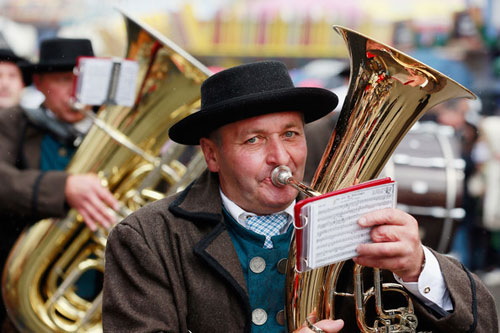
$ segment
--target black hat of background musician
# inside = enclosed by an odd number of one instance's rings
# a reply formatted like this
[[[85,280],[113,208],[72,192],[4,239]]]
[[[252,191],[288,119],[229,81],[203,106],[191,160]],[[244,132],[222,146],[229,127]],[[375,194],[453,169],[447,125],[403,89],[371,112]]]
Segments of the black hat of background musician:
[[[71,71],[76,65],[78,57],[83,56],[94,56],[92,45],[90,39],[54,38],[52,39],[47,39],[41,42],[40,47],[40,51],[39,62],[31,66],[32,71],[36,73],[51,72],[58,72]]]
[[[1,49],[0,50],[0,61],[5,62],[11,62],[17,65],[18,63],[23,62],[27,62],[24,58],[17,56],[11,49],[7,48],[3,48]]]
[[[285,65],[278,61],[262,61],[229,68],[211,76],[201,85],[201,106],[200,110],[179,121],[170,128],[169,135],[172,140],[181,144],[198,145],[200,138],[208,136],[212,131],[224,125],[241,120],[270,113],[289,111],[298,111],[303,113],[305,122],[308,123],[323,117],[334,109],[338,102],[337,96],[332,92],[326,89],[309,87],[295,87]]]
[[[16,55],[11,49],[7,48],[2,48],[0,51],[0,62],[10,62],[18,66],[21,71],[25,87],[31,84],[31,73],[29,68],[31,64],[29,61],[23,58]]]

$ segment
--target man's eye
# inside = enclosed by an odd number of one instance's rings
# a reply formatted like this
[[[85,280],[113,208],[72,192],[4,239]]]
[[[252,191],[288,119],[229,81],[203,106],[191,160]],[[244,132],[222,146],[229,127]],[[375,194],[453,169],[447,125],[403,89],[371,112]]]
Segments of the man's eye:
[[[288,131],[284,134],[286,135],[284,136],[289,138],[294,136],[295,134],[296,133],[292,131]]]
[[[252,144],[257,142],[257,137],[253,137],[249,139],[248,138],[247,143],[248,143]]]

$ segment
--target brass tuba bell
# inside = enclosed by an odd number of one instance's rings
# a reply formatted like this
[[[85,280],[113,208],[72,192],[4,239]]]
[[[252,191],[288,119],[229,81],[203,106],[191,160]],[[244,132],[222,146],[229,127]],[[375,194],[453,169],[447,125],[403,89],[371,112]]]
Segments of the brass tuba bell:
[[[473,93],[448,77],[395,49],[347,28],[335,26],[335,30],[343,37],[349,49],[351,68],[349,89],[336,126],[314,176],[311,187],[304,192],[301,184],[284,173],[274,177],[277,183],[291,185],[306,194],[315,192],[326,193],[352,185],[357,180],[363,182],[377,177],[399,143],[415,122],[430,108],[439,103],[452,98],[476,98]],[[416,332],[417,319],[414,315],[412,301],[400,284],[380,282],[380,270],[374,269],[370,281],[374,286],[364,291],[363,280],[367,275],[364,268],[349,261],[331,265],[301,273],[295,269],[296,255],[295,238],[290,247],[286,280],[286,313],[288,330],[293,331],[299,328],[314,311],[318,320],[339,318],[338,310],[350,303],[354,304],[357,326],[361,332]],[[394,309],[383,309],[382,292],[400,294],[407,303],[405,307]],[[367,322],[367,306],[372,301],[375,307],[372,322]],[[346,330],[356,328],[356,323],[346,323]],[[352,283],[339,291],[340,286],[346,280]]]
[[[124,15],[128,32],[128,50],[125,57],[139,62],[139,74],[136,101],[133,107],[110,106],[101,108],[94,120],[94,125],[80,146],[67,169],[67,173],[85,173],[92,172],[98,174],[123,207],[120,213],[124,216],[149,202],[182,189],[201,173],[206,166],[201,151],[196,148],[176,144],[168,139],[168,130],[172,124],[196,110],[200,104],[200,84],[211,74],[209,70],[168,39],[128,15]],[[92,272],[102,276],[104,268],[104,252],[108,231],[101,229],[95,234],[87,228],[76,211],[72,210],[64,219],[48,219],[37,222],[22,233],[11,252],[3,272],[2,291],[9,317],[20,331],[43,332],[102,332],[101,317],[102,285],[96,284],[95,298],[83,297],[77,288],[77,284],[81,277]]]

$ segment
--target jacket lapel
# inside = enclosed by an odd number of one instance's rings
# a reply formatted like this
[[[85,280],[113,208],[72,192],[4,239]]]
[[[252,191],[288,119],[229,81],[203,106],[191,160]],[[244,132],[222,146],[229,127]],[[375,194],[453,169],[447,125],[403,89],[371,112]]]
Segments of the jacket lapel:
[[[245,280],[237,254],[229,234],[223,221],[222,204],[220,197],[218,180],[217,175],[206,171],[199,179],[192,184],[185,191],[169,208],[172,213],[179,217],[192,221],[192,223],[205,223],[212,224],[214,228],[209,228],[207,233],[194,247],[194,252],[211,267],[221,275],[235,290],[249,309],[248,293]]]
[[[248,300],[248,292],[245,280],[238,257],[235,250],[231,239],[224,224],[221,221],[213,230],[210,234],[195,245],[194,250],[207,264],[213,268],[227,280],[235,289],[242,298]]]

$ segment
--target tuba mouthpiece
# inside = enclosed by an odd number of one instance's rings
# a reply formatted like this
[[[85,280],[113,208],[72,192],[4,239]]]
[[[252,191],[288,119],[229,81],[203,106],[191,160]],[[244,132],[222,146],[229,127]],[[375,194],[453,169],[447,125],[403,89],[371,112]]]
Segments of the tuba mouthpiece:
[[[291,186],[304,194],[308,197],[321,195],[321,193],[316,191],[312,188],[302,183],[294,178],[290,169],[290,168],[284,165],[280,165],[273,169],[271,176],[272,183],[277,187],[282,187],[286,185]]]
[[[272,184],[278,187],[282,187],[288,184],[288,181],[291,176],[292,178],[292,173],[289,167],[288,167],[284,165],[280,165],[273,169],[271,176]]]

